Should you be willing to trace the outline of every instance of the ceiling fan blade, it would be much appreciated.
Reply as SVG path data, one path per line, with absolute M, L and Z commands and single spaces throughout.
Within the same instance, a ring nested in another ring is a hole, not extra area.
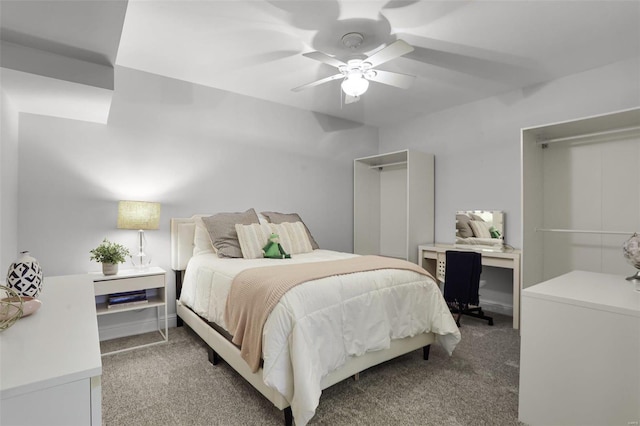
M 358 96 L 345 95 L 344 103 L 347 104 L 349 104 L 354 103 L 359 101 L 360 97 Z
M 322 52 L 316 51 L 305 53 L 304 52 L 303 56 L 308 57 L 332 66 L 338 68 L 336 67 L 347 65 L 343 62 L 334 57 L 328 55 Z
M 373 70 L 375 74 L 371 76 L 367 76 L 367 79 L 373 81 L 384 84 L 404 89 L 408 89 L 411 85 L 415 79 L 415 76 L 400 73 L 384 71 L 380 70 Z
M 396 58 L 404 55 L 414 50 L 414 48 L 403 40 L 399 39 L 381 50 L 375 53 L 366 59 L 365 62 L 370 63 L 372 68 L 376 66 Z
M 334 80 L 342 78 L 344 78 L 343 74 L 339 73 L 322 79 L 317 81 L 293 88 L 292 91 L 297 92 L 298 92 L 305 89 L 317 86 L 324 83 Z

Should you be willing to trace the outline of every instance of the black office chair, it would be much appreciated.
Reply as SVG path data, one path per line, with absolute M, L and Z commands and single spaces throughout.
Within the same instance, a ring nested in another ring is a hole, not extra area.
M 482 309 L 479 305 L 479 290 L 480 276 L 482 267 L 481 260 L 481 253 L 470 251 L 446 251 L 445 277 L 444 288 L 444 297 L 452 313 L 457 313 L 456 323 L 460 328 L 460 319 L 463 314 L 469 316 L 489 321 L 488 325 L 493 326 L 493 318 L 485 315 Z

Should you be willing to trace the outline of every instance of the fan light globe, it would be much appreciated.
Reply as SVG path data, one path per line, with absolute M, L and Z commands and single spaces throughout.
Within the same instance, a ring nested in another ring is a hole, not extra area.
M 363 73 L 350 73 L 344 80 L 341 85 L 342 89 L 345 94 L 355 97 L 359 96 L 366 92 L 369 85 L 369 81 L 361 74 Z

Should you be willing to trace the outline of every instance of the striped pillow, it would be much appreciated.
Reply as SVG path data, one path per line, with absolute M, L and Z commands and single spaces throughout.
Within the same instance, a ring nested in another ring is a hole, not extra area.
M 280 238 L 280 243 L 287 254 L 296 254 L 312 252 L 313 248 L 310 242 L 306 228 L 303 222 L 285 222 L 278 224 L 270 223 L 272 232 L 278 234 Z
M 269 223 L 256 223 L 248 225 L 236 224 L 235 227 L 243 258 L 250 259 L 263 258 L 262 248 L 266 245 L 272 231 Z

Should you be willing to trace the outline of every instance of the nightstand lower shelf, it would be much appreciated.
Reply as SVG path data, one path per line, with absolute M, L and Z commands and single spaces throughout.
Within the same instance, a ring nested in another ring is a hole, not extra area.
M 144 309 L 155 307 L 161 307 L 165 305 L 165 302 L 158 297 L 150 297 L 147 303 L 141 303 L 139 304 L 122 306 L 114 305 L 109 306 L 106 302 L 100 302 L 96 303 L 96 312 L 98 316 L 122 312 L 139 310 Z
M 107 340 L 100 342 L 101 350 L 101 355 L 102 357 L 119 353 L 126 352 L 143 348 L 168 343 L 168 335 L 163 329 L 159 328 L 158 330 L 142 334 Z M 131 346 L 125 342 L 130 339 L 143 340 L 147 339 L 151 340 L 153 335 L 153 339 L 158 339 L 158 334 L 160 339 L 144 343 Z

